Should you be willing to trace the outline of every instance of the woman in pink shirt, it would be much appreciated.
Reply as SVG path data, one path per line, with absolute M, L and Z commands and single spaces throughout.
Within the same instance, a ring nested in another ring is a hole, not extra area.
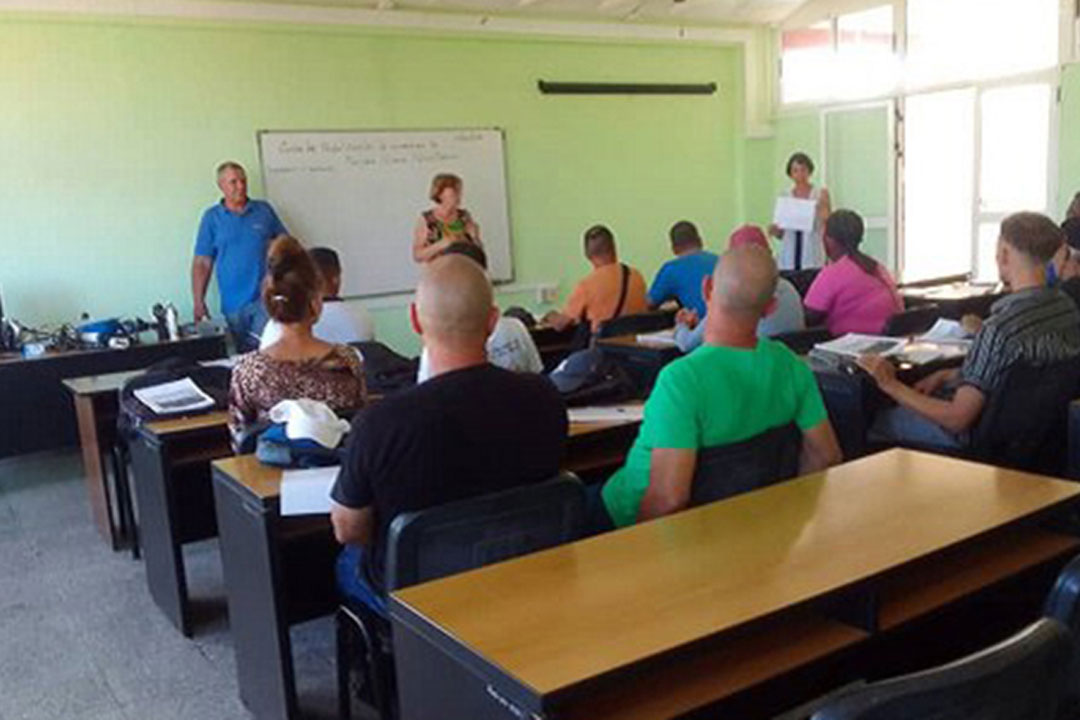
M 826 325 L 832 335 L 839 336 L 849 333 L 880 334 L 888 320 L 895 314 L 903 310 L 903 303 L 893 278 L 885 267 L 858 249 L 864 234 L 864 222 L 857 213 L 847 210 L 838 210 L 830 215 L 826 223 L 824 243 L 829 262 L 820 272 L 805 297 L 808 326 Z

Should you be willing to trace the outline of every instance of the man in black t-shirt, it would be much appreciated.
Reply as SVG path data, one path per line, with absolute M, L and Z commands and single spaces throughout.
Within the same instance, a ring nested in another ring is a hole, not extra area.
M 490 281 L 480 266 L 471 259 L 458 255 L 439 258 L 424 267 L 411 313 L 413 328 L 423 337 L 433 377 L 421 385 L 383 400 L 361 413 L 354 421 L 348 444 L 348 458 L 331 493 L 334 503 L 331 516 L 337 540 L 347 546 L 338 562 L 338 578 L 342 593 L 384 615 L 386 608 L 382 584 L 386 533 L 396 515 L 549 479 L 558 472 L 567 436 L 567 414 L 560 396 L 547 378 L 512 373 L 488 364 L 485 343 L 498 318 Z

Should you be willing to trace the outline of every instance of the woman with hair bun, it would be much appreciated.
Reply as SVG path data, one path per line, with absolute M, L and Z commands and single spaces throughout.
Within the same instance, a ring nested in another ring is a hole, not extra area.
M 322 312 L 322 280 L 312 258 L 296 238 L 283 235 L 274 239 L 268 252 L 267 273 L 262 284 L 262 299 L 268 313 L 281 327 L 281 338 L 264 349 L 241 356 L 233 371 L 230 392 L 229 424 L 235 446 L 247 427 L 266 419 L 270 409 L 282 400 L 307 398 L 325 403 L 337 412 L 357 410 L 366 404 L 366 392 L 362 362 L 356 350 L 346 345 L 333 344 L 317 339 L 311 330 Z

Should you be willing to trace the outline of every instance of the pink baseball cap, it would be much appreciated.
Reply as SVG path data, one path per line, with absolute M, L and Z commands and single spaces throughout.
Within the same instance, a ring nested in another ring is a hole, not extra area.
M 769 247 L 768 241 L 764 232 L 759 226 L 747 224 L 737 229 L 730 235 L 729 242 L 729 249 L 734 249 L 746 246 L 753 245 L 759 246 L 768 251 Z

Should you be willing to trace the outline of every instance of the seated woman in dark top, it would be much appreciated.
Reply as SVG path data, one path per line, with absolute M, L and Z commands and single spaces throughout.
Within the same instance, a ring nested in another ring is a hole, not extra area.
M 362 363 L 358 352 L 349 346 L 328 343 L 314 337 L 312 327 L 318 320 L 322 307 L 321 279 L 313 260 L 295 238 L 279 235 L 270 247 L 262 293 L 264 304 L 271 318 L 281 325 L 281 339 L 264 349 L 243 355 L 233 370 L 229 401 L 229 425 L 235 448 L 239 444 L 245 429 L 266 419 L 271 408 L 283 400 L 306 398 L 322 402 L 338 412 L 353 411 L 366 405 L 366 392 Z

